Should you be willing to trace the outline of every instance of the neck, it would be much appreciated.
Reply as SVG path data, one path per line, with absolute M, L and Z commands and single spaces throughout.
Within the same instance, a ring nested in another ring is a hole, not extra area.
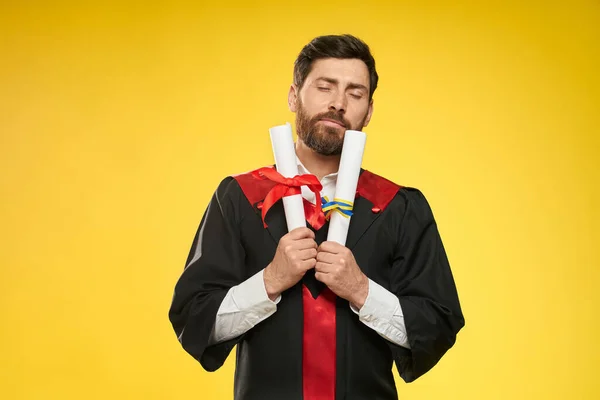
M 317 153 L 308 147 L 299 138 L 296 143 L 296 153 L 301 162 L 310 173 L 315 175 L 320 180 L 327 175 L 338 171 L 341 155 L 325 156 Z

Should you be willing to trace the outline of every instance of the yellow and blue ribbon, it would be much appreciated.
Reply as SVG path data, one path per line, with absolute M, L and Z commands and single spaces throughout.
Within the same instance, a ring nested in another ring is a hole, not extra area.
M 350 218 L 353 214 L 353 204 L 354 203 L 337 198 L 330 202 L 326 196 L 322 198 L 322 209 L 326 217 L 329 218 L 333 212 L 337 212 L 346 218 Z

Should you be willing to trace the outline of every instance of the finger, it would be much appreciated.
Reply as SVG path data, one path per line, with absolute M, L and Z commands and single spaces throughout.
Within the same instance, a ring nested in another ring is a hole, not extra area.
M 315 272 L 315 278 L 319 281 L 326 284 L 327 285 L 330 283 L 331 279 L 331 278 L 328 274 L 320 272 Z
M 341 253 L 345 248 L 346 247 L 336 242 L 330 241 L 324 241 L 319 247 L 319 251 L 321 251 L 330 253 L 337 254 Z
M 301 262 L 300 267 L 303 271 L 307 271 L 315 267 L 316 263 L 316 259 L 312 258 Z
M 295 241 L 293 245 L 295 249 L 300 250 L 311 249 L 315 249 L 315 251 L 318 247 L 317 243 L 312 239 L 310 238 L 305 238 L 307 239 L 302 239 Z
M 339 255 L 331 253 L 320 251 L 318 251 L 317 254 L 316 259 L 321 262 L 326 263 L 332 264 L 338 261 L 339 261 L 340 257 Z
M 316 260 L 315 266 L 315 270 L 322 273 L 330 273 L 334 271 L 335 267 L 333 264 L 325 263 L 317 261 Z
M 308 238 L 310 238 L 314 239 L 315 235 L 313 231 L 306 227 L 300 227 L 295 229 L 294 229 L 288 234 L 291 239 L 296 240 Z
M 298 256 L 300 260 L 316 259 L 317 253 L 317 252 L 316 248 L 310 248 L 308 249 L 301 250 L 298 252 Z

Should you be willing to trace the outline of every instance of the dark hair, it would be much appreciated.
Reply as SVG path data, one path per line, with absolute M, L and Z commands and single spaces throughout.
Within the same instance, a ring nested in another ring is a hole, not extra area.
M 378 83 L 378 76 L 375 66 L 375 61 L 371 53 L 368 45 L 358 38 L 348 34 L 342 35 L 329 35 L 316 37 L 303 48 L 297 58 L 294 64 L 294 83 L 300 89 L 304 83 L 306 77 L 311 71 L 313 62 L 319 59 L 328 58 L 333 58 L 348 59 L 353 58 L 362 60 L 366 65 L 368 69 L 370 77 L 370 88 L 369 99 L 371 99 Z

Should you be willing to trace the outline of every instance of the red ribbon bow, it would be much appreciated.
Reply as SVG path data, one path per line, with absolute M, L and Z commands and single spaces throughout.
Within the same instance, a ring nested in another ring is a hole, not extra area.
M 316 210 L 305 208 L 308 222 L 317 230 L 325 224 L 325 216 L 322 210 L 320 191 L 322 190 L 322 186 L 316 176 L 310 174 L 298 175 L 292 178 L 287 178 L 281 175 L 276 169 L 269 167 L 265 167 L 251 172 L 254 178 L 260 180 L 267 179 L 277 183 L 269 192 L 264 200 L 262 208 L 262 218 L 265 229 L 267 227 L 266 220 L 266 215 L 270 208 L 278 201 L 284 197 L 301 194 L 301 186 L 306 185 L 315 195 Z

